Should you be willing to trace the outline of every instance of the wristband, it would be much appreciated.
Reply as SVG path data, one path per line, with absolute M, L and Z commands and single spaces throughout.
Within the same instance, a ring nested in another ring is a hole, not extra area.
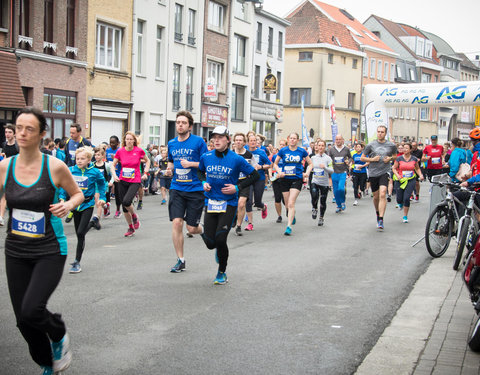
M 238 185 L 234 185 L 237 193 L 239 192 L 239 190 Z
M 203 187 L 206 183 L 206 181 L 202 181 L 202 185 Z

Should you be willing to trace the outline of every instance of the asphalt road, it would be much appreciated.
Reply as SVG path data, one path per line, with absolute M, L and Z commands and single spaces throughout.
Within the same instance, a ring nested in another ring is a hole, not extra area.
M 48 306 L 51 311 L 63 313 L 71 338 L 74 358 L 69 374 L 352 374 L 373 346 L 430 261 L 423 242 L 412 249 L 411 244 L 422 236 L 428 212 L 428 188 L 424 182 L 420 203 L 412 204 L 408 225 L 401 222 L 403 214 L 394 208 L 394 201 L 388 205 L 384 232 L 378 232 L 371 197 L 362 199 L 359 206 L 353 207 L 352 191 L 348 190 L 347 211 L 335 215 L 330 195 L 324 227 L 318 227 L 311 217 L 310 196 L 307 190 L 301 192 L 297 206 L 297 221 L 291 237 L 283 236 L 285 225 L 275 223 L 272 191 L 268 190 L 264 197 L 269 207 L 269 217 L 262 221 L 259 211 L 254 213 L 254 231 L 237 238 L 231 231 L 229 238 L 230 254 L 227 286 L 213 286 L 217 267 L 212 251 L 207 250 L 199 236 L 185 239 L 187 271 L 177 275 L 169 272 L 176 260 L 172 245 L 167 207 L 160 205 L 160 196 L 145 197 L 144 208 L 140 213 L 141 227 L 134 238 L 123 238 L 126 227 L 124 219 L 105 218 L 102 230 L 89 232 L 80 274 L 70 275 L 66 266 L 64 276 Z M 0 374 L 35 374 L 41 372 L 29 356 L 27 346 L 16 327 L 6 285 L 4 261 L 0 265 Z M 65 228 L 69 241 L 69 262 L 73 261 L 76 241 L 72 224 L 66 224 Z

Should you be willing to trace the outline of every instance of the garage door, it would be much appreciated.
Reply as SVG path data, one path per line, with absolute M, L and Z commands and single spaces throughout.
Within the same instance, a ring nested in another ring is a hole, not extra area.
M 98 118 L 92 118 L 91 136 L 92 144 L 97 146 L 103 142 L 109 142 L 109 138 L 113 135 L 116 135 L 121 142 L 123 131 L 123 121 L 118 119 Z

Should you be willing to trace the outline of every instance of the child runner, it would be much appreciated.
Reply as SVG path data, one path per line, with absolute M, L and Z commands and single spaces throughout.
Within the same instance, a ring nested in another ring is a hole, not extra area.
M 101 230 L 100 222 L 100 218 L 103 210 L 104 217 L 108 217 L 110 214 L 110 188 L 113 186 L 114 178 L 111 173 L 110 162 L 105 162 L 105 149 L 102 147 L 97 147 L 94 149 L 94 153 L 95 161 L 94 166 L 99 169 L 108 185 L 107 185 L 105 194 L 106 200 L 105 202 L 101 202 L 99 198 L 101 193 L 97 192 L 95 194 L 95 201 L 96 211 L 92 219 L 92 224 L 97 230 Z
M 326 204 L 329 188 L 329 175 L 333 174 L 332 159 L 325 152 L 326 146 L 325 141 L 318 139 L 315 143 L 315 155 L 311 158 L 313 166 L 313 175 L 310 189 L 312 208 L 312 219 L 316 220 L 318 211 L 318 203 L 320 198 L 320 213 L 318 222 L 318 226 L 323 226 L 324 222 L 324 214 L 326 210 Z

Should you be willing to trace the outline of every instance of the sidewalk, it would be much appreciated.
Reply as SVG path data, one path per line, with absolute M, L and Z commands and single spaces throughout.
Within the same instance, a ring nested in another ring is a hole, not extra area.
M 468 346 L 467 341 L 472 326 L 476 320 L 474 310 L 463 282 L 460 269 L 457 273 L 452 269 L 454 246 L 453 239 L 449 249 L 443 257 L 434 259 L 425 273 L 419 278 L 410 294 L 396 314 L 391 323 L 385 330 L 374 347 L 356 371 L 357 375 L 387 374 L 396 375 L 403 374 L 424 375 L 428 374 L 443 375 L 459 375 L 480 374 L 480 355 L 471 351 Z M 418 244 L 415 249 L 420 250 L 422 244 Z

